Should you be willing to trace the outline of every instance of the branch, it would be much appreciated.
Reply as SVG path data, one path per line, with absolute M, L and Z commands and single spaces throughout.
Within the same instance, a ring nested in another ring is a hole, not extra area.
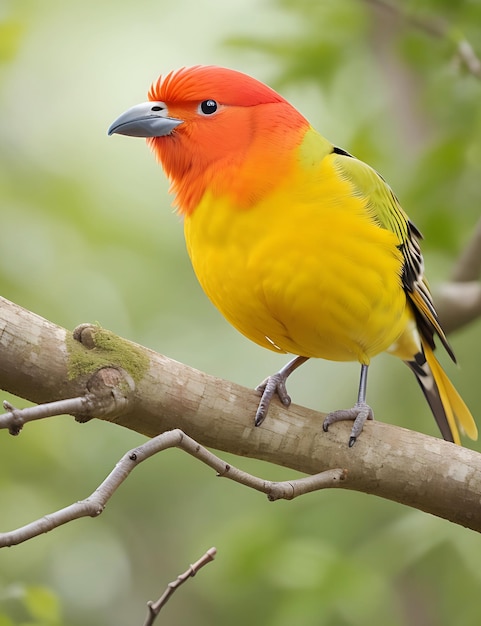
M 481 317 L 481 220 L 479 220 L 469 241 L 453 268 L 450 281 L 441 285 L 436 294 L 436 305 L 444 330 L 449 333 Z
M 217 552 L 216 548 L 212 547 L 197 561 L 188 568 L 184 573 L 177 576 L 176 580 L 169 583 L 166 589 L 160 598 L 156 602 L 148 601 L 148 608 L 149 612 L 143 626 L 152 626 L 159 612 L 166 603 L 177 588 L 187 580 L 192 577 L 203 567 L 207 564 L 213 561 Z
M 289 500 L 309 492 L 335 486 L 346 478 L 346 473 L 343 469 L 328 470 L 313 476 L 282 482 L 272 482 L 261 479 L 228 464 L 179 430 L 175 429 L 156 436 L 140 446 L 127 452 L 119 461 L 109 475 L 93 493 L 86 498 L 10 532 L 0 533 L 0 548 L 19 544 L 32 538 L 48 532 L 68 522 L 88 516 L 95 517 L 102 513 L 107 503 L 116 491 L 138 465 L 152 456 L 169 448 L 178 447 L 215 470 L 218 476 L 227 478 L 266 494 L 270 501 L 281 499 Z
M 481 532 L 481 454 L 444 441 L 376 421 L 366 425 L 362 436 L 352 449 L 347 446 L 350 424 L 338 423 L 326 433 L 322 432 L 323 414 L 293 404 L 287 410 L 276 402 L 272 403 L 268 418 L 259 429 L 252 425 L 259 398 L 254 391 L 224 380 L 212 377 L 114 335 L 96 326 L 85 325 L 72 337 L 67 331 L 5 300 L 0 298 L 0 351 L 0 387 L 37 404 L 98 393 L 106 397 L 123 398 L 120 402 L 114 400 L 112 413 L 93 410 L 80 418 L 99 417 L 152 437 L 173 429 L 180 429 L 203 446 L 274 463 L 311 475 L 335 468 L 344 468 L 349 479 L 336 481 L 338 487 L 369 493 L 411 506 Z M 118 385 L 109 389 L 98 376 L 104 370 L 118 372 Z

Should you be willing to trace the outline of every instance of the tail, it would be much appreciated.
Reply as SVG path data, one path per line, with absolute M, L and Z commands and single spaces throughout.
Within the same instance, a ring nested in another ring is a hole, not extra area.
M 413 361 L 405 361 L 415 375 L 418 381 L 440 429 L 442 435 L 445 440 L 460 444 L 460 431 L 475 441 L 479 435 L 472 414 L 452 384 L 436 358 L 431 347 L 423 337 L 422 344 L 423 351 L 418 353 Z

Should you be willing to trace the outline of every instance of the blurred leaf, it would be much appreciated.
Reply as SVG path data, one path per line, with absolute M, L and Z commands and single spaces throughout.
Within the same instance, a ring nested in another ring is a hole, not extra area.
M 0 63 L 7 63 L 13 59 L 19 48 L 24 30 L 23 24 L 15 21 L 0 21 Z
M 61 614 L 59 602 L 57 596 L 49 589 L 45 587 L 35 586 L 31 586 L 26 589 L 25 600 L 25 604 L 32 617 L 42 623 L 52 625 L 60 623 Z

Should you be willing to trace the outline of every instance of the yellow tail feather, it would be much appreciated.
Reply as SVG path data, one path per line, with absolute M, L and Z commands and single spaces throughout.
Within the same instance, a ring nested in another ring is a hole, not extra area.
M 423 340 L 423 347 L 426 359 L 429 366 L 438 389 L 441 402 L 443 406 L 450 429 L 455 443 L 460 444 L 460 437 L 459 430 L 475 441 L 478 437 L 478 431 L 472 415 L 465 403 L 449 379 L 436 358 L 430 346 Z

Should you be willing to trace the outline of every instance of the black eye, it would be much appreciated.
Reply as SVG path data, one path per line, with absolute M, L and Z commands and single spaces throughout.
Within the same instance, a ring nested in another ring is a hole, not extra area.
M 159 111 L 163 110 L 163 107 L 158 105 L 151 107 L 152 112 L 153 111 Z
M 201 102 L 200 106 L 200 110 L 203 114 L 208 115 L 215 113 L 218 107 L 217 103 L 215 100 L 209 99 L 202 102 Z

